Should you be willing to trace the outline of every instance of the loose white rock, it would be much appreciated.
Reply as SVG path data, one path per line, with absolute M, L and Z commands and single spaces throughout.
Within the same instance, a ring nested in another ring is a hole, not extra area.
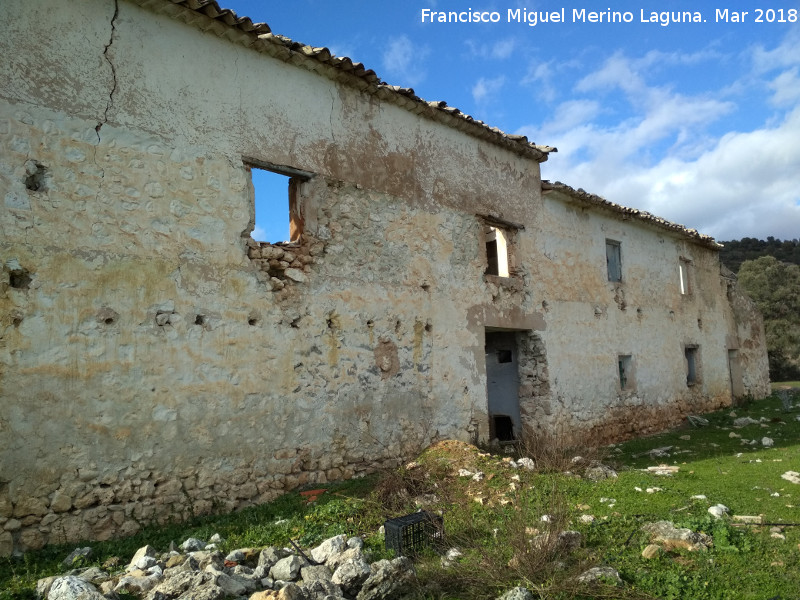
M 708 508 L 708 513 L 717 518 L 721 518 L 730 511 L 725 505 L 717 504 Z
M 528 470 L 535 470 L 535 462 L 531 459 L 527 457 L 523 457 L 517 461 L 520 466 Z
M 793 471 L 788 471 L 780 476 L 781 478 L 795 484 L 800 484 L 800 473 Z

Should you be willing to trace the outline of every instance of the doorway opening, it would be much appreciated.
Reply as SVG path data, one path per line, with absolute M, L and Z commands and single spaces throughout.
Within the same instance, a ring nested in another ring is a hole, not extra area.
M 485 338 L 485 351 L 490 439 L 496 439 L 501 443 L 512 443 L 521 440 L 522 427 L 520 411 L 519 388 L 518 349 L 515 331 L 494 331 L 486 329 Z

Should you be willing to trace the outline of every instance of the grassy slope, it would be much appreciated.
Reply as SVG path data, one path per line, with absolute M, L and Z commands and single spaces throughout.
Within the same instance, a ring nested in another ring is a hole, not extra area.
M 800 486 L 780 478 L 785 471 L 800 471 L 800 409 L 784 414 L 777 398 L 734 409 L 737 414 L 766 422 L 735 429 L 729 410 L 710 415 L 707 428 L 686 428 L 606 448 L 604 462 L 618 468 L 619 477 L 595 482 L 561 473 L 566 467 L 578 472 L 580 466 L 569 463 L 573 453 L 551 453 L 549 470 L 512 469 L 504 459 L 458 443 L 443 443 L 425 452 L 415 467 L 331 487 L 316 503 L 308 504 L 297 494 L 290 494 L 272 503 L 220 517 L 200 519 L 192 523 L 151 528 L 125 540 L 90 544 L 94 550 L 93 565 L 118 555 L 125 564 L 138 547 L 148 543 L 163 551 L 190 536 L 206 539 L 218 531 L 226 540 L 223 548 L 288 544 L 290 538 L 304 547 L 337 533 L 364 534 L 375 559 L 386 555 L 377 531 L 384 519 L 416 510 L 414 499 L 429 493 L 430 509 L 443 511 L 448 545 L 459 547 L 465 556 L 447 568 L 442 567 L 440 557 L 431 552 L 420 557 L 416 566 L 427 598 L 488 598 L 518 583 L 537 589 L 543 598 L 603 597 L 628 598 L 792 598 L 800 587 L 800 527 L 780 526 L 784 540 L 771 537 L 770 526 L 733 526 L 729 520 L 716 521 L 706 512 L 709 506 L 721 502 L 737 515 L 764 515 L 766 523 L 800 523 Z M 23 559 L 0 560 L 0 598 L 32 598 L 36 579 L 64 571 L 58 564 L 76 545 L 26 554 Z M 640 552 L 650 542 L 640 530 L 644 523 L 665 519 L 714 536 L 714 546 L 707 552 L 670 551 L 647 561 Z M 594 564 L 616 567 L 624 581 L 624 588 L 575 586 L 574 575 Z M 553 534 L 532 545 L 534 536 L 571 528 L 584 534 L 580 549 L 560 552 Z M 641 469 L 663 463 L 680 467 L 674 476 L 657 476 Z M 459 467 L 485 473 L 481 482 L 457 475 Z M 672 445 L 666 456 L 651 457 L 649 450 Z M 774 447 L 763 448 L 760 441 L 764 436 L 774 439 Z M 581 515 L 593 515 L 594 522 L 581 522 Z M 549 523 L 539 520 L 543 514 L 551 515 Z M 744 444 L 742 439 L 759 441 L 756 445 Z M 702 493 L 707 500 L 691 499 Z

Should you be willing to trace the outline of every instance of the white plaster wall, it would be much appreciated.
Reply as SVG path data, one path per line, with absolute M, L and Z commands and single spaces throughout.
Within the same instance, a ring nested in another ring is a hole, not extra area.
M 612 213 L 589 209 L 565 195 L 553 191 L 545 196 L 539 227 L 546 233 L 537 241 L 533 253 L 535 297 L 543 302 L 547 328 L 542 334 L 547 351 L 552 397 L 549 415 L 540 409 L 529 425 L 557 427 L 562 432 L 576 437 L 590 432 L 595 439 L 613 439 L 652 431 L 676 422 L 689 413 L 703 412 L 732 402 L 727 350 L 751 343 L 758 330 L 756 323 L 752 333 L 728 334 L 737 326 L 721 282 L 717 252 L 671 233 L 631 221 L 624 221 Z M 621 242 L 622 283 L 608 282 L 605 251 L 606 238 Z M 685 345 L 698 345 L 702 376 L 696 385 L 686 386 Z M 634 390 L 619 390 L 618 355 L 631 355 L 634 369 Z M 690 294 L 680 294 L 679 266 L 681 258 L 690 259 Z M 752 387 L 754 395 L 762 396 L 769 392 L 762 364 L 751 369 L 752 377 L 760 382 Z M 754 338 L 761 354 L 765 350 Z
M 114 2 L 57 3 L 10 2 L 0 36 L 3 55 L 0 89 L 0 234 L 2 345 L 0 349 L 0 529 L 0 551 L 130 533 L 146 522 L 263 501 L 301 485 L 348 477 L 397 462 L 439 436 L 471 439 L 486 431 L 486 405 L 483 366 L 483 322 L 470 318 L 492 299 L 483 279 L 482 226 L 475 214 L 499 206 L 501 215 L 527 219 L 539 197 L 539 165 L 326 79 L 121 1 L 113 26 Z M 248 256 L 247 234 L 252 227 L 253 207 L 243 156 L 317 173 L 302 189 L 309 239 L 324 248 L 307 270 L 306 281 L 274 293 Z M 27 190 L 25 181 L 34 162 L 45 167 L 44 188 Z M 30 272 L 30 287 L 11 287 L 9 274 L 19 267 Z M 388 352 L 390 369 L 383 372 L 379 352 Z

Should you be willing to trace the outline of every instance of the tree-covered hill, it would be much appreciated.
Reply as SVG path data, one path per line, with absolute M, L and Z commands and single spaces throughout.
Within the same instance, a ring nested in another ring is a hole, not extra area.
M 774 256 L 778 261 L 800 265 L 800 241 L 796 239 L 782 241 L 771 236 L 767 240 L 745 237 L 740 240 L 720 241 L 723 246 L 720 255 L 721 262 L 735 273 L 739 272 L 740 267 L 743 262 L 757 259 L 763 256 Z
M 800 380 L 800 265 L 783 262 L 772 256 L 763 256 L 755 260 L 749 260 L 742 263 L 738 273 L 739 284 L 755 302 L 763 314 L 770 367 L 770 377 L 772 381 Z

